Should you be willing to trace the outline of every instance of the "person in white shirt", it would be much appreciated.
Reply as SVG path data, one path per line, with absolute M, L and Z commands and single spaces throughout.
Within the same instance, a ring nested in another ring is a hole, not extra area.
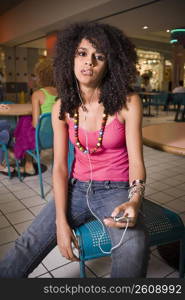
M 179 82 L 179 86 L 177 86 L 177 87 L 173 89 L 172 93 L 185 93 L 185 87 L 183 87 L 183 80 L 180 80 Z

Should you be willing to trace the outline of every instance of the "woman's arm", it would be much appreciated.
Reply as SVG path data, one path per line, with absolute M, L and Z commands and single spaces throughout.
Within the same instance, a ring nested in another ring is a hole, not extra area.
M 126 131 L 126 140 L 129 162 L 129 182 L 131 183 L 137 179 L 144 180 L 145 182 L 146 177 L 146 173 L 144 163 L 143 155 L 142 136 L 142 105 L 139 96 L 134 94 L 129 96 L 127 102 L 127 109 L 123 109 L 120 114 L 125 121 Z M 127 202 L 119 206 L 113 211 L 112 216 L 115 216 L 122 212 L 132 218 L 133 218 L 133 222 L 128 226 L 134 226 L 136 222 L 138 213 L 142 198 L 139 193 L 135 193 L 131 199 Z M 118 223 L 116 224 L 108 221 L 108 224 L 106 221 L 106 225 L 116 227 L 125 227 L 125 224 Z
M 127 101 L 127 108 L 129 109 L 124 112 L 124 116 L 126 124 L 126 138 L 127 148 L 129 160 L 129 181 L 130 183 L 137 179 L 146 180 L 146 173 L 143 156 L 143 152 L 142 131 L 142 117 L 143 113 L 141 100 L 140 99 L 138 95 L 134 94 L 135 95 L 130 96 Z
M 52 111 L 52 123 L 54 134 L 54 154 L 53 177 L 53 181 L 54 193 L 56 205 L 56 222 L 62 222 L 67 223 L 66 215 L 67 209 L 68 175 L 67 157 L 68 149 L 68 138 L 67 125 L 64 120 L 59 120 L 60 100 L 58 100 L 54 105 Z
M 43 94 L 42 92 L 38 90 L 39 91 L 35 91 L 32 95 L 31 99 L 32 103 L 32 126 L 36 128 L 36 124 L 37 125 L 40 114 L 40 103 L 42 96 L 43 98 Z
M 56 210 L 56 216 L 57 238 L 57 242 L 62 255 L 71 260 L 77 260 L 77 259 L 73 252 L 71 243 L 73 242 L 78 249 L 78 244 L 68 223 L 67 217 L 68 197 L 68 167 L 67 163 L 68 149 L 68 130 L 66 122 L 63 120 L 59 120 L 60 100 L 59 100 L 53 105 L 52 116 L 52 123 L 54 134 L 54 155 L 53 176 L 53 180 L 54 194 Z

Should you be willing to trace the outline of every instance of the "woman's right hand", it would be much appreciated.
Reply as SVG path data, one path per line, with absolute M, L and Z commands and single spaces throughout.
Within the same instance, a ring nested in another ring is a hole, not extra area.
M 10 106 L 7 104 L 0 104 L 0 109 L 1 111 L 5 111 L 10 109 Z
M 72 247 L 72 243 L 74 244 L 75 248 L 79 249 L 78 242 L 73 232 L 70 227 L 67 223 L 64 223 L 57 226 L 57 243 L 59 247 L 59 249 L 62 255 L 63 256 L 67 259 L 73 261 L 79 261 L 79 259 L 74 253 Z

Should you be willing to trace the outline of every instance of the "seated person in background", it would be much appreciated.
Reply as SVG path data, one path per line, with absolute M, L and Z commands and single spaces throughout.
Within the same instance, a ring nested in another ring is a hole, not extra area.
M 141 84 L 142 86 L 142 78 L 139 71 L 137 69 L 136 74 L 136 80 L 134 84 L 133 83 L 133 88 L 135 92 L 140 92 L 142 89 Z
M 141 87 L 142 85 L 142 90 L 146 92 L 151 92 L 152 91 L 152 87 L 150 83 L 150 77 L 148 75 L 144 74 L 142 76 L 143 81 Z
M 57 97 L 57 93 L 54 82 L 53 73 L 53 68 L 52 61 L 47 58 L 37 64 L 35 68 L 35 74 L 37 79 L 37 83 L 41 88 L 37 90 L 33 93 L 31 98 L 32 104 L 32 116 L 26 116 L 20 117 L 19 121 L 16 128 L 14 132 L 15 143 L 13 149 L 14 147 L 14 154 L 17 159 L 21 159 L 25 158 L 25 162 L 24 167 L 21 168 L 21 172 L 27 175 L 35 175 L 35 170 L 33 164 L 32 158 L 27 154 L 25 154 L 26 150 L 35 149 L 35 130 L 40 114 L 51 112 L 53 104 L 55 103 Z
M 8 174 L 8 170 L 7 166 L 5 166 L 3 165 L 3 161 L 4 157 L 3 156 L 3 152 L 1 148 L 1 141 L 2 143 L 7 145 L 9 141 L 10 136 L 9 132 L 10 128 L 10 125 L 8 121 L 6 120 L 0 120 L 0 172 L 5 173 L 3 174 Z M 10 172 L 13 172 L 14 170 L 11 166 L 10 168 Z M 0 108 L 1 110 L 1 106 Z
M 177 86 L 177 87 L 173 89 L 172 93 L 185 93 L 185 87 L 183 87 L 183 80 L 180 80 L 179 82 L 179 86 Z

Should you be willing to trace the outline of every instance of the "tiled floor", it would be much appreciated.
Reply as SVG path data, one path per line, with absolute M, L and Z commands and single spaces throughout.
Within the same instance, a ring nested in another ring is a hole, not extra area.
M 45 151 L 42 155 L 44 164 L 47 164 L 48 170 L 43 174 L 45 191 L 47 192 L 46 200 L 41 199 L 39 194 L 40 190 L 37 176 L 26 178 L 22 184 L 18 179 L 14 178 L 10 180 L 5 176 L 0 173 L 0 259 L 4 254 L 12 245 L 14 240 L 23 232 L 46 203 L 52 196 L 51 165 L 50 166 L 51 156 L 51 151 Z M 147 172 L 147 178 L 146 197 L 151 200 L 158 203 L 179 213 L 185 223 L 185 157 L 175 155 L 166 153 L 144 146 L 144 156 Z M 61 256 L 57 247 L 55 247 L 29 277 L 42 277 L 59 278 L 70 277 L 72 278 L 79 277 L 79 264 L 70 262 Z M 165 277 L 178 277 L 178 272 L 167 264 L 160 256 L 156 247 L 151 249 L 151 256 L 147 276 L 148 278 L 156 277 L 160 278 Z M 87 273 L 88 277 L 109 277 L 110 269 L 110 258 L 105 258 L 90 261 L 86 263 Z M 167 113 L 165 112 L 160 112 L 160 116 L 151 118 L 145 117 L 142 125 L 163 122 L 173 122 L 174 112 Z

